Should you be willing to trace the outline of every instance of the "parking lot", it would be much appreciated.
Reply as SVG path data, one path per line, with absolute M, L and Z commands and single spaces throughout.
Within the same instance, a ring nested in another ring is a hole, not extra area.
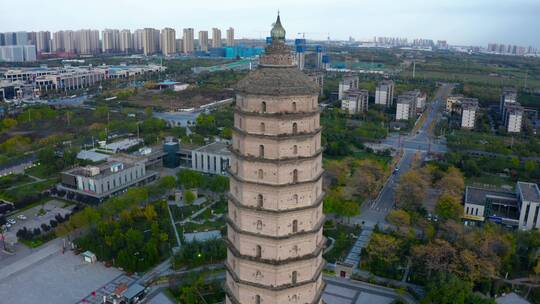
M 17 213 L 7 218 L 11 222 L 15 221 L 15 225 L 10 223 L 10 226 L 5 234 L 6 242 L 12 245 L 17 242 L 16 232 L 25 227 L 30 230 L 37 228 L 41 229 L 41 225 L 44 224 L 50 225 L 50 221 L 54 219 L 57 214 L 64 216 L 72 211 L 75 205 L 65 207 L 66 202 L 55 200 L 51 200 L 44 204 Z M 43 206 L 44 213 L 39 213 Z M 24 220 L 20 218 L 22 216 L 26 218 Z

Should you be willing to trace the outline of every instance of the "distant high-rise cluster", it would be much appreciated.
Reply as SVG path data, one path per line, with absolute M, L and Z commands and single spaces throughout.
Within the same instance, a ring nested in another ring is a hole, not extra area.
M 411 43 L 407 38 L 391 37 L 376 37 L 372 40 L 376 45 L 386 47 L 408 47 L 427 48 L 431 48 L 437 45 L 430 39 L 414 39 Z M 446 44 L 446 41 L 440 41 L 436 44 L 442 43 Z
M 69 57 L 79 55 L 118 54 L 141 54 L 148 55 L 161 54 L 165 56 L 171 56 L 179 53 L 190 54 L 197 51 L 209 53 L 210 49 L 223 47 L 221 34 L 221 30 L 213 27 L 210 40 L 208 31 L 198 31 L 198 40 L 195 40 L 195 30 L 191 28 L 183 28 L 181 39 L 177 39 L 175 28 L 164 28 L 160 30 L 152 28 L 145 28 L 132 31 L 125 29 L 105 29 L 101 31 L 92 29 L 70 30 L 62 30 L 52 33 L 48 31 L 28 32 L 24 31 L 0 33 L 0 61 L 14 62 L 33 61 L 51 54 L 62 57 Z M 231 27 L 226 30 L 226 37 L 225 46 L 230 47 L 235 46 L 234 29 Z
M 531 46 L 527 47 L 512 45 L 501 44 L 493 43 L 489 43 L 488 46 L 487 51 L 491 53 L 501 54 L 506 55 L 513 55 L 520 56 L 529 55 L 533 55 L 538 53 L 538 49 L 535 48 Z
M 35 61 L 36 59 L 36 46 L 37 34 L 33 32 L 31 36 L 26 32 L 7 32 L 5 33 L 0 33 L 0 61 L 14 62 Z
M 400 46 L 404 46 L 408 45 L 408 41 L 407 38 L 389 37 L 374 37 L 374 42 L 380 45 L 385 45 L 397 47 Z

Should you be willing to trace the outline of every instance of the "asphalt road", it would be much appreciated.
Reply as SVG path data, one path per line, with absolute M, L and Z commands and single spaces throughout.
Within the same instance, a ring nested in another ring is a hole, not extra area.
M 370 202 L 363 204 L 359 216 L 351 218 L 351 222 L 357 224 L 364 226 L 372 227 L 377 224 L 384 225 L 386 216 L 395 206 L 394 192 L 396 184 L 400 176 L 410 170 L 416 153 L 426 154 L 428 151 L 435 152 L 446 152 L 446 144 L 444 140 L 438 141 L 433 140 L 429 132 L 429 127 L 433 120 L 438 119 L 442 116 L 441 109 L 444 105 L 444 101 L 452 90 L 452 85 L 445 85 L 439 88 L 433 101 L 429 104 L 430 110 L 426 113 L 428 115 L 416 134 L 400 137 L 396 136 L 387 138 L 384 143 L 394 148 L 403 150 L 403 155 L 397 167 L 399 170 L 391 175 L 386 182 L 376 199 Z
M 432 122 L 441 118 L 442 114 L 443 107 L 444 109 L 446 97 L 452 92 L 452 85 L 444 85 L 437 91 L 433 102 L 429 103 L 427 111 L 427 117 L 423 124 L 419 129 L 417 133 L 410 136 L 391 135 L 382 143 L 396 149 L 400 149 L 427 152 L 434 152 L 443 153 L 447 152 L 446 143 L 445 139 L 436 139 L 431 137 L 429 133 L 429 127 Z

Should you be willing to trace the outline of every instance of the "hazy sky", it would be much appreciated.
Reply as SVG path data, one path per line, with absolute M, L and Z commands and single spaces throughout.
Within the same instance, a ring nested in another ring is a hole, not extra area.
M 445 39 L 452 44 L 483 45 L 493 42 L 540 46 L 540 0 L 218 0 L 64 0 L 37 0 L 15 1 L 1 0 L 0 7 L 2 12 L 0 20 L 0 32 L 20 30 L 49 30 L 89 28 L 101 29 L 106 28 L 132 29 L 146 27 L 174 27 L 180 37 L 181 28 L 192 27 L 197 31 L 219 27 L 223 30 L 230 26 L 235 28 L 237 37 L 265 38 L 279 8 L 288 38 L 297 38 L 299 32 L 307 32 L 306 38 L 325 38 L 329 32 L 331 39 L 347 39 L 350 35 L 356 39 L 370 39 L 376 36 L 395 36 L 413 38 Z

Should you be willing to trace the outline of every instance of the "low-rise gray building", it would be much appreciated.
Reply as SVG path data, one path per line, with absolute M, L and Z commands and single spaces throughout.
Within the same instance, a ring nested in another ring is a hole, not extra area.
M 61 182 L 56 188 L 76 195 L 79 200 L 86 200 L 89 202 L 98 203 L 110 197 L 125 191 L 130 187 L 142 185 L 154 180 L 158 177 L 158 172 L 147 170 L 145 158 L 141 158 L 125 155 L 119 155 L 109 159 L 106 163 L 94 166 L 76 167 L 68 170 L 61 173 Z
M 525 230 L 537 229 L 540 228 L 540 191 L 537 185 L 533 183 L 521 182 L 517 182 L 516 188 L 515 192 L 502 189 L 495 189 L 467 186 L 465 192 L 464 213 L 463 218 L 466 225 L 473 225 L 487 221 L 498 223 L 509 228 Z
M 226 175 L 230 164 L 230 152 L 228 148 L 228 143 L 224 142 L 215 142 L 208 145 L 195 149 L 191 152 L 192 154 L 192 169 L 198 171 L 206 173 Z

